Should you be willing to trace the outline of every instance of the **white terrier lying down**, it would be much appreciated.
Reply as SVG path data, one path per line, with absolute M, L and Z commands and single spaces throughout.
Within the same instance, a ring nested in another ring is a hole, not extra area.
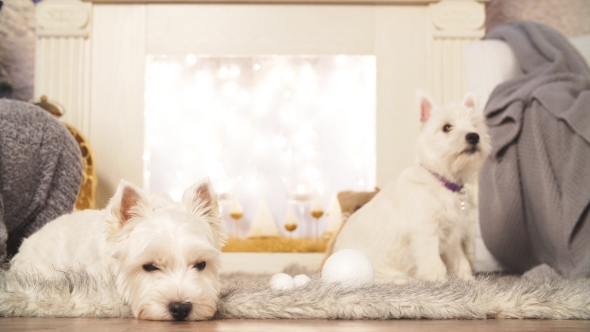
M 18 254 L 11 260 L 11 269 L 42 274 L 49 277 L 57 274 L 84 269 L 92 276 L 107 280 L 114 275 L 118 292 L 125 303 L 129 304 L 136 318 L 155 320 L 201 320 L 209 318 L 215 313 L 220 285 L 218 278 L 220 249 L 225 237 L 223 225 L 218 213 L 217 198 L 207 178 L 188 189 L 182 197 L 182 204 L 174 202 L 166 195 L 158 194 L 146 195 L 138 188 L 122 180 L 105 210 L 85 210 L 66 215 L 50 222 L 23 242 Z
M 396 181 L 381 191 L 369 202 L 351 216 L 343 227 L 335 243 L 334 252 L 343 249 L 356 249 L 365 253 L 373 265 L 376 282 L 405 283 L 409 277 L 432 281 L 444 279 L 449 274 L 466 279 L 472 278 L 472 269 L 464 248 L 465 242 L 472 241 L 473 226 L 477 215 L 475 196 L 472 188 L 477 179 L 477 173 L 490 151 L 490 141 L 480 112 L 476 111 L 474 97 L 468 93 L 461 104 L 438 107 L 424 93 L 418 93 L 421 121 L 418 143 L 418 163 L 404 171 Z

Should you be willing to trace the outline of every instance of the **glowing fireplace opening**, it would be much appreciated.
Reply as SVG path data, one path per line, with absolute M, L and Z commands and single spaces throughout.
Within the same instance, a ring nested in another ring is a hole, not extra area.
M 296 237 L 314 236 L 309 209 L 313 198 L 318 197 L 325 211 L 339 190 L 372 190 L 375 185 L 375 75 L 376 65 L 374 56 L 281 56 L 223 57 L 189 55 L 148 55 L 146 68 L 144 182 L 146 189 L 156 192 L 167 192 L 175 199 L 179 199 L 187 185 L 208 176 L 218 192 L 230 234 L 235 234 L 235 225 L 229 215 L 229 206 L 235 198 L 243 208 L 244 214 L 238 224 L 241 236 L 247 235 L 261 198 L 265 201 L 277 227 L 283 235 L 288 234 L 283 224 L 291 203 L 299 225 L 292 235 Z M 328 228 L 326 217 L 319 219 L 320 233 Z

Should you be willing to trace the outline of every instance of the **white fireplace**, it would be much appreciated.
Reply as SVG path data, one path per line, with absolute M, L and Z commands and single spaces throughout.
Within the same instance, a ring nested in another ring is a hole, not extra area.
M 383 188 L 414 160 L 414 145 L 417 134 L 417 119 L 414 95 L 416 89 L 426 90 L 440 103 L 461 99 L 466 85 L 461 68 L 463 48 L 468 42 L 483 37 L 485 0 L 365 0 L 283 1 L 279 0 L 247 1 L 215 1 L 184 0 L 175 2 L 151 0 L 44 0 L 36 7 L 37 31 L 35 80 L 35 97 L 46 95 L 64 105 L 67 111 L 64 120 L 75 126 L 87 137 L 95 152 L 98 182 L 97 207 L 104 206 L 121 178 L 149 188 L 153 172 L 146 168 L 146 144 L 149 140 L 150 120 L 145 116 L 152 93 L 146 83 L 146 69 L 151 60 L 164 56 L 186 60 L 189 55 L 197 59 L 254 59 L 262 57 L 369 58 L 374 62 L 374 113 L 369 117 L 373 123 L 373 143 L 368 145 L 375 153 L 369 157 L 363 184 L 366 190 L 375 185 Z M 175 170 L 174 177 L 181 178 L 186 174 Z M 313 259 L 306 258 L 305 263 L 314 264 Z M 233 68 L 227 64 L 228 74 Z

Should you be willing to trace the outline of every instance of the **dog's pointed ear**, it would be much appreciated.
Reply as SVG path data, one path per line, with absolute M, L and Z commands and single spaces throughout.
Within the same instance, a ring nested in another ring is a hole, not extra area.
M 195 184 L 185 191 L 182 198 L 182 203 L 187 210 L 192 213 L 201 216 L 205 216 L 213 230 L 221 241 L 224 241 L 225 237 L 225 231 L 221 216 L 219 212 L 218 200 L 216 192 L 215 192 L 209 179 L 206 178 Z
M 477 103 L 475 95 L 471 92 L 467 92 L 463 99 L 462 104 L 464 106 L 470 110 L 475 110 L 477 105 Z
M 427 122 L 431 115 L 431 113 L 435 106 L 434 102 L 431 99 L 426 93 L 420 90 L 416 90 L 416 99 L 418 103 L 419 107 L 420 115 L 420 122 L 423 124 Z
M 117 219 L 119 228 L 124 226 L 131 218 L 138 217 L 146 217 L 147 212 L 146 208 L 150 205 L 148 200 L 140 189 L 129 182 L 121 180 L 118 186 L 115 194 L 111 199 L 109 204 L 111 207 L 111 212 Z
M 182 197 L 182 202 L 185 208 L 191 213 L 196 214 L 219 218 L 219 210 L 217 200 L 217 195 L 213 189 L 210 179 L 206 178 L 195 184 L 185 191 Z

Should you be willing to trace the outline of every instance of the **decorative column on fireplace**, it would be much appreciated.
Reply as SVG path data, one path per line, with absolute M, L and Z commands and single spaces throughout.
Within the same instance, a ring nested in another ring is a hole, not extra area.
M 87 137 L 89 133 L 90 109 L 90 49 L 92 40 L 90 36 L 91 24 L 90 20 L 92 4 L 74 0 L 47 0 L 40 2 L 37 6 L 35 16 L 37 26 L 36 31 L 37 39 L 35 47 L 35 76 L 34 93 L 35 99 L 39 99 L 42 95 L 50 96 L 51 99 L 59 101 L 68 112 L 63 116 L 63 120 L 77 128 Z
M 432 54 L 430 58 L 430 70 L 429 77 L 433 98 L 443 103 L 459 100 L 464 94 L 466 85 L 462 67 L 463 51 L 468 42 L 482 38 L 484 33 L 485 13 L 483 4 L 475 1 L 446 1 L 432 2 L 429 6 L 432 17 Z

